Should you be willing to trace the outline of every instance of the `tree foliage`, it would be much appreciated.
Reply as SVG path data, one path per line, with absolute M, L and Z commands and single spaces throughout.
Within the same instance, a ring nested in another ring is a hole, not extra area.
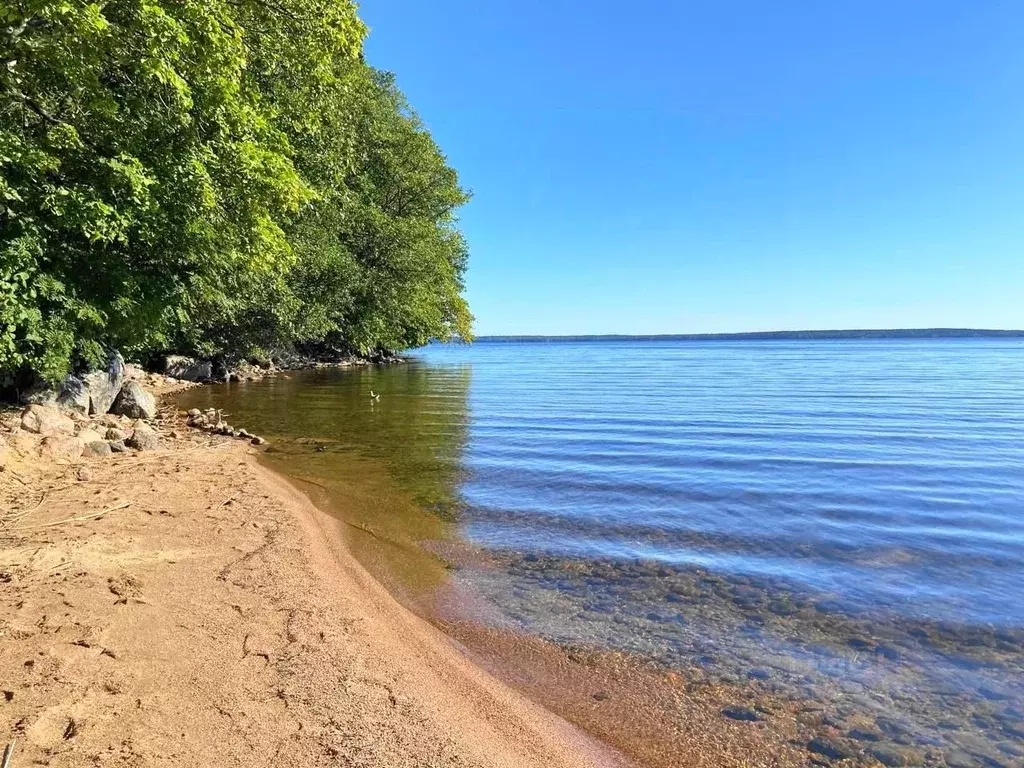
M 436 337 L 469 336 L 471 318 L 462 295 L 466 250 L 454 213 L 468 199 L 444 157 L 388 76 L 362 62 L 363 26 L 349 0 L 0 0 L 0 372 L 8 377 L 30 373 L 51 380 L 96 361 L 107 346 L 132 354 L 163 350 L 246 356 L 297 343 L 326 343 L 363 351 L 409 347 Z

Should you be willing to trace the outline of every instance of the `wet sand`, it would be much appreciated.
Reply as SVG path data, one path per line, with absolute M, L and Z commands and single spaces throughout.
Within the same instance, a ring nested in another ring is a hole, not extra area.
M 456 574 L 467 565 L 485 569 L 496 566 L 491 555 L 466 545 L 451 526 L 424 509 L 399 488 L 377 462 L 347 454 L 343 462 L 335 451 L 296 453 L 294 446 L 284 446 L 263 456 L 270 467 L 289 473 L 286 477 L 342 525 L 349 551 L 406 607 L 456 640 L 470 660 L 538 703 L 629 756 L 636 764 L 653 768 L 687 768 L 691 766 L 800 766 L 813 764 L 805 746 L 814 733 L 795 719 L 801 706 L 748 687 L 721 684 L 696 669 L 689 674 L 654 664 L 639 654 L 608 652 L 595 646 L 558 644 L 503 623 L 477 591 L 461 587 Z M 739 703 L 744 712 L 758 708 L 755 720 L 737 720 L 721 714 Z
M 186 432 L 157 452 L 60 464 L 22 459 L 0 473 L 0 494 L 5 522 L 0 531 L 0 681 L 0 742 L 17 741 L 12 766 L 296 765 L 407 766 L 625 766 L 626 760 L 476 666 L 445 634 L 399 605 L 350 554 L 342 522 L 318 510 L 299 491 L 257 463 L 251 447 Z

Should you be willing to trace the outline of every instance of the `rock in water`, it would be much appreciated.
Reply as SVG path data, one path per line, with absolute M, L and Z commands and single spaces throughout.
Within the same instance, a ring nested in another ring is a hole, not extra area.
M 171 355 L 166 358 L 163 373 L 168 376 L 189 381 L 206 381 L 212 378 L 213 372 L 212 362 L 206 361 L 200 361 L 184 356 Z
M 64 414 L 54 406 L 29 405 L 22 414 L 21 421 L 22 428 L 29 432 L 44 435 L 58 434 L 73 435 L 75 430 L 75 425 L 73 420 Z
M 852 756 L 853 751 L 847 748 L 845 744 L 835 739 L 824 736 L 819 736 L 811 739 L 808 743 L 808 749 L 812 752 L 833 760 L 841 760 Z
M 81 377 L 90 398 L 90 406 L 89 413 L 94 414 L 104 414 L 108 412 L 118 396 L 124 382 L 125 366 L 120 353 L 114 352 L 109 359 L 106 370 L 86 374 Z
M 154 450 L 160 447 L 159 438 L 153 429 L 144 424 L 139 423 L 136 427 L 131 436 L 125 441 L 125 445 L 130 448 L 141 451 L 146 450 Z
M 140 386 L 137 382 L 128 381 L 121 389 L 111 409 L 116 414 L 138 419 L 153 419 L 156 414 L 156 401 L 154 397 Z

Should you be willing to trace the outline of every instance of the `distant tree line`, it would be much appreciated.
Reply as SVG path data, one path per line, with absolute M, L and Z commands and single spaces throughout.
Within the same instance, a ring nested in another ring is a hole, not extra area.
M 480 336 L 475 340 L 479 343 L 585 342 L 646 341 L 705 341 L 826 340 L 943 339 L 1000 338 L 1024 338 L 1024 330 L 998 330 L 943 328 L 920 329 L 809 330 L 724 333 L 707 334 L 605 335 L 550 335 Z
M 30 375 L 53 382 L 73 370 L 98 365 L 111 347 L 133 357 L 166 350 L 209 356 L 261 357 L 285 346 L 320 345 L 363 353 L 419 346 L 434 338 L 469 337 L 472 319 L 462 293 L 468 248 L 457 227 L 456 211 L 469 198 L 446 159 L 387 73 L 374 70 L 363 61 L 364 26 L 347 0 L 0 0 L 0 384 Z

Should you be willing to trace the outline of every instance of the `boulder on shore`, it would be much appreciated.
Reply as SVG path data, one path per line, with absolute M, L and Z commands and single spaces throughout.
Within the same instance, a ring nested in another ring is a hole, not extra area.
M 85 445 L 92 443 L 104 441 L 104 435 L 98 431 L 88 427 L 78 431 L 77 438 Z
M 31 387 L 20 392 L 19 397 L 19 403 L 23 405 L 37 405 L 54 406 L 57 402 L 57 393 L 53 388 L 41 383 L 37 383 Z
M 90 457 L 104 457 L 112 454 L 112 449 L 110 443 L 102 441 L 91 442 L 86 444 L 83 449 L 83 456 Z
M 108 413 L 123 387 L 125 376 L 125 364 L 120 354 L 114 351 L 108 361 L 106 370 L 85 374 L 81 378 L 90 399 L 89 413 L 96 415 Z
M 179 379 L 190 381 L 207 381 L 213 377 L 213 364 L 209 361 L 201 361 L 189 357 L 177 355 L 166 356 L 163 369 L 164 375 Z
M 113 413 L 136 419 L 151 419 L 155 417 L 157 411 L 155 397 L 136 382 L 129 380 L 121 389 L 111 408 Z
M 82 441 L 75 437 L 56 435 L 51 435 L 43 438 L 40 448 L 40 452 L 43 457 L 58 460 L 74 460 L 82 457 L 84 446 Z
M 56 396 L 56 404 L 63 410 L 84 415 L 89 415 L 91 399 L 88 389 L 80 378 L 73 376 L 69 376 L 61 383 Z
M 130 448 L 141 451 L 148 450 L 154 450 L 160 447 L 159 438 L 154 430 L 144 423 L 137 423 L 131 436 L 125 441 L 125 445 Z
M 56 406 L 66 411 L 86 415 L 104 414 L 110 409 L 122 386 L 125 376 L 125 366 L 120 354 L 115 351 L 111 355 L 105 369 L 77 376 L 69 374 L 56 389 L 41 382 L 20 394 L 20 400 L 23 404 L 32 405 Z
M 53 406 L 37 405 L 33 404 L 27 407 L 21 415 L 21 427 L 28 432 L 44 435 L 64 434 L 69 436 L 75 433 L 75 424 L 73 420 L 64 414 L 57 408 Z

